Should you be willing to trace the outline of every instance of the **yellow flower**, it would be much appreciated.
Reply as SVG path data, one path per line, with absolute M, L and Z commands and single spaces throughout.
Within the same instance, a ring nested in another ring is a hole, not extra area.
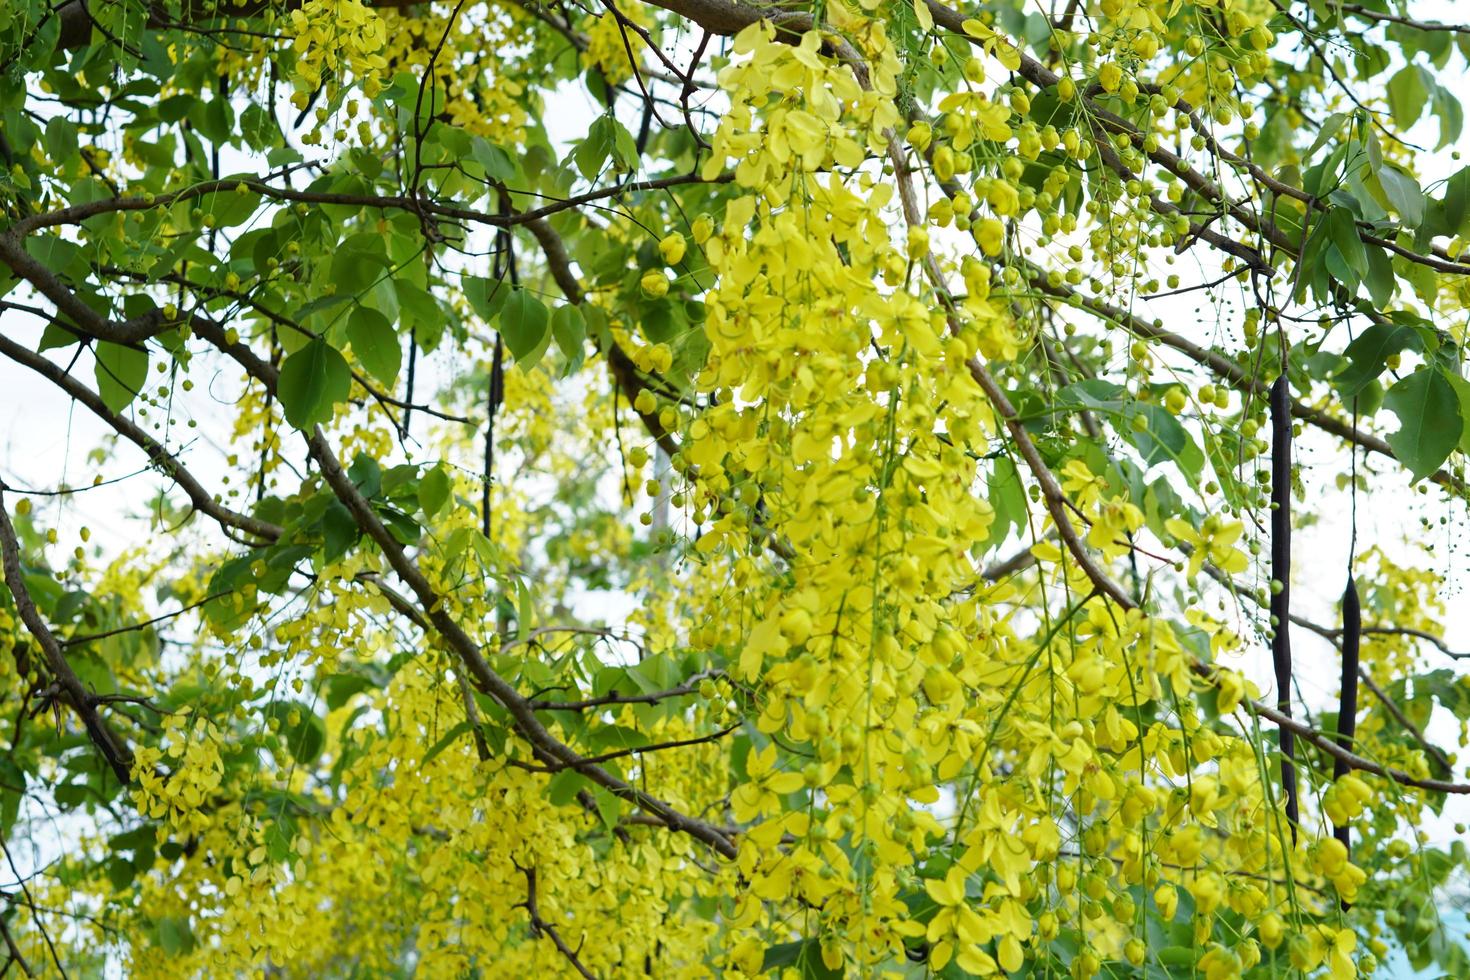
M 973 235 L 977 243 L 986 255 L 994 256 L 1000 254 L 1004 245 L 1004 225 L 998 220 L 991 218 L 983 218 L 973 226 Z
M 761 818 L 780 809 L 780 796 L 794 792 L 803 786 L 804 780 L 799 773 L 778 771 L 774 768 L 777 761 L 775 744 L 769 744 L 762 750 L 752 750 L 747 759 L 747 769 L 748 781 L 736 788 L 731 798 L 732 809 L 737 820 L 745 822 Z
M 1187 573 L 1191 579 L 1195 578 L 1206 560 L 1228 574 L 1238 574 L 1245 571 L 1248 566 L 1247 556 L 1233 545 L 1243 532 L 1243 524 L 1237 521 L 1227 522 L 1212 514 L 1205 519 L 1198 531 L 1180 518 L 1170 518 L 1165 523 L 1166 529 L 1180 541 L 1191 546 Z
M 934 970 L 942 969 L 953 957 L 962 970 L 975 975 L 991 975 L 999 971 L 995 960 L 979 948 L 993 938 L 994 932 L 971 906 L 965 894 L 967 873 L 963 865 L 953 865 L 944 879 L 929 879 L 925 881 L 926 892 L 941 907 L 929 924 L 927 937 L 933 945 L 930 964 Z
M 640 286 L 644 294 L 651 298 L 661 298 L 667 294 L 671 283 L 666 275 L 662 270 L 652 269 L 644 273 L 640 281 Z
M 670 265 L 677 265 L 683 258 L 686 251 L 686 243 L 682 234 L 675 232 L 664 237 L 658 244 L 658 249 L 664 261 Z

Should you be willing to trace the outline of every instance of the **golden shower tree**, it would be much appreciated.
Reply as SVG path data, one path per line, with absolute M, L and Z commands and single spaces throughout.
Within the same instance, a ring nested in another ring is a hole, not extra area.
M 1463 374 L 1470 174 L 1455 163 L 1470 32 L 1404 0 L 815 0 L 810 4 L 719 0 L 9 0 L 0 14 L 0 347 L 6 376 L 48 396 L 6 406 L 26 428 L 86 414 L 108 433 L 65 478 L 1 459 L 0 718 L 5 966 L 35 975 L 288 976 L 1358 976 L 1390 956 L 1465 976 L 1464 844 L 1422 829 L 1464 810 L 1470 690 L 1443 635 L 1447 575 L 1466 527 L 1470 386 Z M 1359 533 L 1358 512 L 1409 509 L 1422 521 L 1408 542 Z M 1290 540 L 1317 523 L 1353 545 L 1327 558 Z M 93 539 L 79 509 L 114 515 Z

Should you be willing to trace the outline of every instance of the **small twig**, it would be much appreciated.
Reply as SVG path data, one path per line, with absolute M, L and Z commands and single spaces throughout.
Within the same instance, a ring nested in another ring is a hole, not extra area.
M 1402 16 L 1375 11 L 1355 3 L 1340 3 L 1340 10 L 1374 21 L 1396 24 L 1424 32 L 1450 32 L 1470 35 L 1470 25 L 1461 25 L 1432 21 L 1421 21 Z
M 722 676 L 724 671 L 710 670 L 694 674 L 683 684 L 666 690 L 640 695 L 625 695 L 613 692 L 603 696 L 577 701 L 556 702 L 533 700 L 528 703 L 533 709 L 543 711 L 577 711 L 626 704 L 656 704 L 662 701 L 691 694 L 697 691 L 699 682 L 705 679 Z
M 537 901 L 537 873 L 534 867 L 525 868 L 516 863 L 516 868 L 525 876 L 527 885 L 527 900 L 519 906 L 527 911 L 530 923 L 530 930 L 533 937 L 545 936 L 550 939 L 558 950 L 585 980 L 596 980 L 596 976 L 579 959 L 580 946 L 575 951 L 565 943 L 555 927 L 541 916 Z
M 18 963 L 23 973 L 28 977 L 36 975 L 26 960 L 14 939 L 7 924 L 0 918 L 0 933 L 3 937 L 12 961 Z
M 598 764 L 619 758 L 644 754 L 675 748 L 688 747 L 716 741 L 739 728 L 742 723 L 736 723 L 716 732 L 686 739 L 673 740 L 611 751 L 600 755 L 583 758 L 576 762 L 551 762 L 541 765 L 513 759 L 507 760 L 511 765 L 524 770 L 536 772 L 554 773 L 570 768 L 580 768 L 585 765 Z
M 481 717 L 474 699 L 474 694 L 463 669 L 455 669 L 456 680 L 466 714 L 466 719 L 472 730 L 478 757 L 481 762 L 488 761 L 492 756 L 483 730 Z
M 113 693 L 114 694 L 94 695 L 89 699 L 93 705 L 112 704 L 137 704 L 158 715 L 168 715 L 174 713 L 168 709 L 162 708 L 144 696 Z
M 1386 626 L 1363 627 L 1361 631 L 1362 635 L 1402 635 L 1424 640 L 1437 648 L 1445 655 L 1453 659 L 1470 659 L 1470 652 L 1459 652 L 1450 648 L 1442 638 L 1424 630 L 1406 627 Z
M 60 641 L 60 645 L 65 648 L 147 628 L 163 621 L 181 616 L 200 607 L 213 600 L 227 596 L 229 592 L 217 592 L 170 613 L 163 614 L 143 622 L 117 628 L 100 633 L 73 637 Z

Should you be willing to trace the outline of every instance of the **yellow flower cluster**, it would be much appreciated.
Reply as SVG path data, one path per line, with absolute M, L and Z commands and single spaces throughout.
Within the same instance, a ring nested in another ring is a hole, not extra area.
M 145 746 L 139 749 L 134 759 L 133 776 L 137 786 L 131 793 L 139 811 L 186 835 L 199 833 L 211 824 L 207 806 L 211 796 L 221 785 L 224 769 L 219 750 L 220 733 L 214 723 L 202 716 L 194 716 L 187 707 L 164 719 L 165 739 L 160 747 Z
M 382 53 L 388 38 L 386 24 L 378 14 L 359 0 L 308 0 L 298 9 L 291 12 L 290 19 L 296 56 L 295 77 L 306 94 L 313 91 L 327 78 L 341 84 L 345 73 L 350 72 L 357 77 L 367 79 L 381 73 L 388 65 Z
M 641 56 L 648 44 L 635 28 L 622 23 L 611 13 L 605 13 L 588 19 L 585 24 L 587 47 L 580 53 L 583 66 L 598 69 L 610 85 L 618 85 L 630 79 L 636 71 L 641 70 Z M 647 9 L 641 4 L 618 4 L 618 13 L 632 25 L 647 30 L 652 22 Z

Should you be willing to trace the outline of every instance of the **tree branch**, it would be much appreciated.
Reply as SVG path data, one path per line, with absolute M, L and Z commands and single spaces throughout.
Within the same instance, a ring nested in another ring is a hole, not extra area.
M 61 646 L 41 616 L 27 588 L 21 564 L 20 545 L 4 502 L 4 485 L 0 482 L 0 548 L 3 552 L 4 578 L 22 620 L 43 651 L 49 670 L 59 685 L 65 700 L 79 717 L 90 738 L 122 785 L 129 784 L 133 759 L 131 751 L 123 740 L 113 732 L 96 711 L 96 699 L 83 685 L 67 661 Z
M 669 829 L 685 833 L 732 860 L 737 855 L 735 844 L 718 829 L 704 821 L 679 812 L 661 800 L 626 783 L 598 765 L 587 760 L 553 736 L 539 720 L 530 702 L 488 664 L 478 643 L 446 611 L 446 602 L 393 536 L 343 468 L 319 427 L 305 435 L 309 451 L 326 483 L 353 516 L 362 532 L 376 543 L 389 564 L 417 599 L 419 610 L 461 660 L 480 690 L 496 700 L 509 713 L 512 723 L 541 761 L 575 769 L 614 794 L 659 817 Z M 239 341 L 231 343 L 221 328 L 211 322 L 196 323 L 196 332 L 233 359 L 274 393 L 278 371 Z

